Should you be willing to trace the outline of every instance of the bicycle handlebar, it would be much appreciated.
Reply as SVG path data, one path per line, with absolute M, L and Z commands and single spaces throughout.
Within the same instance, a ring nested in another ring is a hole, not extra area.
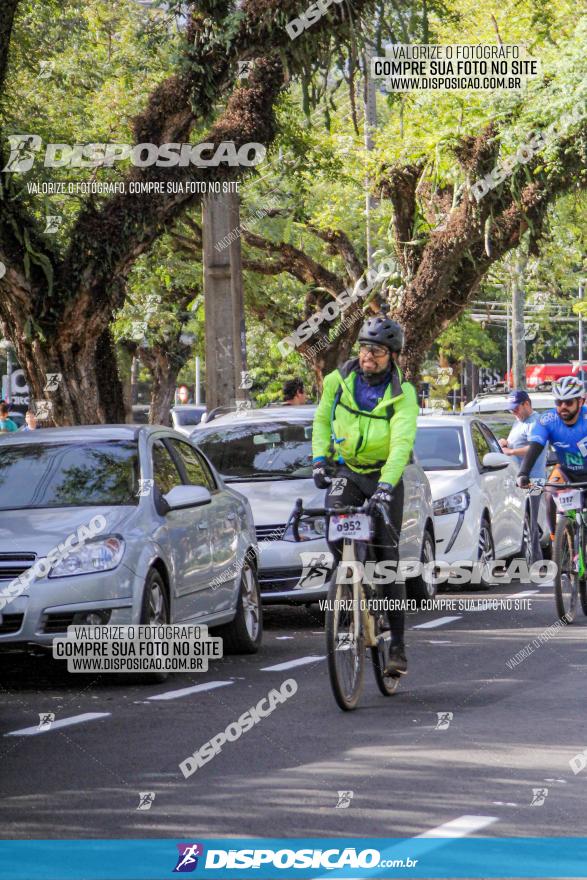
M 303 509 L 303 498 L 298 498 L 295 503 L 294 509 L 286 526 L 286 531 L 291 523 L 293 536 L 296 542 L 300 542 L 299 529 L 299 523 L 302 517 L 348 515 L 362 513 L 368 513 L 369 499 L 365 501 L 363 505 L 359 506 L 353 506 L 349 505 L 337 507 L 309 508 Z M 383 505 L 379 505 L 378 510 L 381 514 L 386 526 L 393 529 L 393 525 L 387 511 Z
M 575 483 L 565 482 L 546 482 L 544 483 L 530 482 L 527 488 L 542 488 L 540 489 L 549 488 L 565 489 L 582 488 L 587 488 L 587 482 L 579 482 Z

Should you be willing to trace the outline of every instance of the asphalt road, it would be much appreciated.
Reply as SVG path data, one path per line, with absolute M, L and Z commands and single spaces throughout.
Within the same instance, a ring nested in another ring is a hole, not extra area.
M 587 747 L 584 700 L 587 665 L 587 620 L 580 612 L 576 624 L 545 632 L 556 621 L 550 588 L 515 584 L 502 592 L 442 594 L 442 599 L 501 599 L 527 590 L 540 592 L 524 597 L 530 609 L 419 613 L 408 617 L 409 672 L 394 697 L 381 697 L 368 666 L 362 702 L 356 712 L 342 713 L 331 698 L 322 630 L 305 609 L 275 608 L 266 610 L 262 653 L 251 657 L 228 657 L 213 663 L 207 673 L 174 676 L 163 684 L 141 684 L 134 678 L 70 675 L 50 659 L 1 660 L 0 829 L 1 838 L 172 838 L 236 836 L 332 837 L 491 836 L 581 835 L 584 831 L 587 769 L 575 775 L 568 761 Z M 289 677 L 297 681 L 298 692 L 186 780 L 178 764 Z M 539 646 L 517 666 L 507 662 L 536 638 Z M 39 732 L 39 712 L 56 715 L 51 729 Z M 150 809 L 137 810 L 140 792 L 154 792 Z M 340 791 L 353 793 L 347 806 L 337 806 Z M 18 732 L 33 727 L 32 736 Z

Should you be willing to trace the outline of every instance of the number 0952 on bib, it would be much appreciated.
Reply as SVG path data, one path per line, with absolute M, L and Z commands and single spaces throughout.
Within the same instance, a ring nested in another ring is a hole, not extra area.
M 348 538 L 363 541 L 369 541 L 371 537 L 371 528 L 370 517 L 366 514 L 355 514 L 353 515 L 334 515 L 330 517 L 328 537 L 328 540 L 333 541 Z

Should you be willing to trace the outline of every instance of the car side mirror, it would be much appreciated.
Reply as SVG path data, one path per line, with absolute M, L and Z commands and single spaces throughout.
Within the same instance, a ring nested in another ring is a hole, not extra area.
M 506 467 L 511 463 L 511 459 L 505 454 L 494 452 L 488 452 L 483 457 L 482 464 L 484 468 L 493 469 L 501 469 Z
M 174 486 L 167 494 L 163 495 L 163 499 L 167 505 L 169 510 L 178 510 L 202 506 L 211 503 L 212 500 L 210 492 L 205 487 L 186 485 Z

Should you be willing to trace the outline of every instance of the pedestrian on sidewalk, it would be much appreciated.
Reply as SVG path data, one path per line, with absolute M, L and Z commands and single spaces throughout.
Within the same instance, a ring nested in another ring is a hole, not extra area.
M 16 424 L 13 420 L 9 418 L 9 407 L 4 403 L 0 403 L 0 432 L 13 432 L 18 430 L 18 426 Z
M 514 414 L 516 420 L 507 438 L 498 440 L 505 455 L 515 456 L 519 467 L 529 448 L 529 437 L 533 426 L 539 419 L 538 414 L 534 412 L 529 394 L 523 390 L 515 390 L 510 393 L 507 403 L 507 409 Z M 541 531 L 538 522 L 538 516 L 542 495 L 541 494 L 530 494 L 529 498 L 531 525 L 532 562 L 542 560 Z M 531 480 L 546 479 L 546 466 L 547 450 L 546 445 L 529 474 Z

